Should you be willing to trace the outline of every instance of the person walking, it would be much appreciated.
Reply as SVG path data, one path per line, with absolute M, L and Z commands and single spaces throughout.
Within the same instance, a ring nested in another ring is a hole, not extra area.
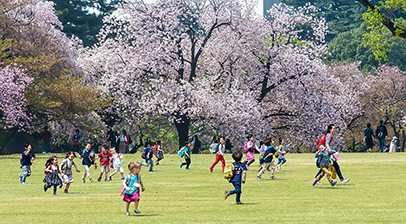
M 122 130 L 122 131 L 121 135 L 118 136 L 118 140 L 117 140 L 119 148 L 119 153 L 124 154 L 125 152 L 126 144 L 128 140 L 127 138 L 127 134 L 125 130 Z
M 372 152 L 373 144 L 373 137 L 375 137 L 374 134 L 373 130 L 371 128 L 371 122 L 370 124 L 368 121 L 367 126 L 364 130 L 364 141 L 366 145 L 367 149 L 366 151 L 368 152 Z
M 48 131 L 48 126 L 45 126 L 43 132 L 42 130 L 41 136 L 43 140 L 43 154 L 47 154 L 46 153 L 50 154 L 51 149 L 50 148 L 50 144 L 52 135 L 51 134 L 49 130 Z
M 323 137 L 324 141 L 322 145 L 326 148 L 327 152 L 333 151 L 331 144 L 333 140 L 333 135 L 335 132 L 335 125 L 331 124 L 329 125 L 328 125 L 326 133 Z M 350 179 L 345 179 L 342 174 L 341 171 L 340 167 L 337 161 L 334 156 L 332 158 L 331 156 L 332 164 L 336 171 L 338 176 L 340 179 L 342 185 L 343 185 L 350 181 Z M 315 180 L 322 171 L 323 173 L 322 169 L 319 169 L 318 173 L 316 174 L 315 178 Z M 320 184 L 319 180 L 318 182 L 317 180 L 316 184 Z M 319 149 L 318 147 L 318 151 L 321 151 L 320 147 Z
M 73 137 L 73 151 L 75 152 L 79 151 L 81 142 L 80 143 L 81 135 L 82 134 L 80 134 L 78 129 L 75 130 L 75 135 Z
M 378 126 L 377 127 L 375 133 L 376 138 L 379 140 L 379 144 L 380 152 L 384 152 L 383 151 L 385 144 L 385 139 L 388 135 L 388 133 L 386 127 L 383 123 L 384 123 L 383 120 L 381 120 L 379 121 L 380 125 Z
M 199 140 L 197 135 L 194 135 L 193 146 L 192 154 L 196 154 L 200 153 L 201 147 L 201 141 Z

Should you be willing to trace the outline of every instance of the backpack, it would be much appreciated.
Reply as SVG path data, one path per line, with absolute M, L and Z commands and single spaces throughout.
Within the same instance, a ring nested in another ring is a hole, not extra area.
M 317 150 L 320 151 L 319 147 L 321 146 L 319 145 L 325 145 L 325 143 L 326 135 L 323 135 L 317 142 Z
M 128 135 L 129 139 L 129 144 L 132 144 L 133 142 L 133 140 L 132 140 L 130 135 Z
M 213 154 L 215 154 L 219 151 L 219 147 L 221 143 L 218 143 L 215 147 L 213 151 Z
M 179 154 L 177 155 L 181 157 L 185 156 L 185 154 L 186 146 L 184 146 L 180 149 L 179 150 L 177 154 Z
M 225 179 L 230 179 L 234 177 L 235 173 L 235 168 L 233 164 L 231 164 L 227 165 L 224 169 L 223 174 Z
M 143 159 L 146 159 L 146 155 L 147 151 L 148 148 L 145 148 L 142 153 L 141 156 Z
M 384 137 L 384 133 L 383 128 L 382 126 L 378 126 L 379 130 L 378 135 L 377 133 L 377 138 L 380 139 L 383 137 Z
M 218 145 L 221 143 L 214 143 L 212 144 L 217 144 L 213 147 L 214 148 L 210 147 L 210 153 L 213 154 L 217 153 L 218 151 Z

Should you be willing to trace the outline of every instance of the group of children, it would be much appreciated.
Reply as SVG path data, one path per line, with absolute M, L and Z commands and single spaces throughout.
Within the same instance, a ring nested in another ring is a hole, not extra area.
M 85 170 L 82 178 L 82 182 L 85 183 L 86 175 L 91 182 L 94 182 L 90 172 L 90 168 L 93 164 L 97 169 L 97 164 L 95 163 L 99 158 L 100 162 L 100 174 L 97 180 L 100 182 L 102 178 L 103 174 L 105 174 L 105 181 L 111 181 L 113 176 L 119 172 L 121 175 L 121 180 L 125 180 L 124 175 L 124 170 L 121 165 L 123 159 L 123 155 L 116 152 L 115 147 L 111 147 L 109 152 L 107 145 L 103 144 L 102 147 L 102 152 L 95 157 L 95 153 L 91 149 L 91 143 L 86 143 L 84 149 L 78 153 L 80 158 L 82 159 L 82 164 Z M 66 185 L 64 193 L 69 193 L 69 188 L 72 182 L 73 184 L 72 167 L 74 167 L 79 174 L 80 171 L 73 160 L 76 156 L 74 152 L 72 151 L 66 153 L 65 159 L 58 165 L 58 157 L 53 156 L 48 159 L 45 164 L 45 172 L 44 170 L 45 177 L 43 180 L 44 184 L 44 191 L 46 191 L 53 186 L 53 194 L 56 195 L 58 185 L 61 189 L 62 185 Z M 26 177 L 31 175 L 30 166 L 36 157 L 31 151 L 32 145 L 26 142 L 24 151 L 21 160 L 23 174 L 20 174 L 20 182 L 25 184 Z M 114 169 L 113 173 L 109 175 L 110 167 Z
M 134 213 L 139 214 L 138 205 L 140 198 L 140 192 L 145 190 L 140 174 L 141 165 L 149 166 L 149 171 L 154 173 L 152 159 L 155 154 L 158 159 L 154 165 L 159 165 L 159 161 L 163 159 L 163 152 L 161 148 L 161 143 L 159 140 L 156 144 L 152 143 L 147 143 L 142 155 L 145 163 L 136 161 L 128 163 L 129 174 L 124 178 L 124 171 L 122 165 L 123 155 L 116 152 L 115 148 L 111 146 L 109 152 L 107 145 L 103 144 L 101 153 L 96 157 L 94 152 L 91 149 L 91 143 L 85 143 L 85 149 L 79 152 L 79 158 L 81 158 L 85 171 L 82 178 L 82 182 L 85 183 L 86 175 L 92 183 L 93 179 L 90 173 L 90 167 L 97 164 L 95 163 L 99 158 L 101 172 L 97 180 L 100 182 L 105 173 L 105 181 L 112 181 L 112 176 L 120 172 L 123 183 L 122 191 L 123 199 L 126 203 L 126 216 L 130 216 L 129 209 L 130 202 L 134 202 L 135 206 Z M 241 185 L 246 182 L 246 172 L 251 164 L 255 162 L 254 151 L 260 152 L 260 168 L 256 177 L 260 181 L 264 172 L 269 171 L 271 174 L 270 179 L 276 179 L 274 173 L 281 169 L 281 166 L 286 163 L 285 155 L 288 151 L 287 147 L 291 144 L 285 145 L 285 139 L 279 138 L 279 145 L 274 148 L 274 141 L 271 137 L 267 137 L 264 141 L 259 144 L 254 143 L 254 135 L 249 135 L 247 141 L 244 145 L 244 153 L 246 153 L 246 159 L 242 163 L 243 153 L 239 151 L 233 152 L 232 157 L 234 161 L 233 166 L 233 174 L 229 181 L 234 186 L 234 190 L 225 190 L 224 195 L 225 200 L 231 195 L 236 194 L 236 204 L 241 204 Z M 58 158 L 54 155 L 46 161 L 45 165 L 44 192 L 53 186 L 53 194 L 56 195 L 57 188 L 66 185 L 64 193 L 68 193 L 70 185 L 73 181 L 72 172 L 72 167 L 75 167 L 76 171 L 81 172 L 73 161 L 75 157 L 75 152 L 68 152 L 65 159 L 58 165 Z M 328 169 L 330 156 L 336 152 L 333 150 L 326 151 L 326 147 L 322 145 L 317 147 L 321 150 L 316 154 L 316 158 L 320 158 L 320 173 L 314 181 L 313 187 L 325 174 L 333 187 L 337 183 L 331 179 Z M 32 145 L 27 143 L 21 159 L 23 174 L 20 174 L 20 183 L 26 183 L 25 178 L 31 174 L 30 166 L 35 159 L 35 154 L 31 152 Z M 216 155 L 215 161 L 208 170 L 212 172 L 216 164 L 221 161 L 223 172 L 225 167 L 224 152 L 225 154 L 224 137 L 220 137 L 218 146 L 213 151 Z M 186 165 L 186 170 L 190 170 L 191 143 L 187 141 L 180 151 L 185 158 L 185 162 L 180 164 L 180 168 Z M 114 172 L 109 176 L 110 167 L 114 168 Z M 275 158 L 279 158 L 277 165 L 274 164 Z

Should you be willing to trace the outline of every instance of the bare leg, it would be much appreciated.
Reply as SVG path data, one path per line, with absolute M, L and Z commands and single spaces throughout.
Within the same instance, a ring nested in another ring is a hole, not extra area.
M 66 186 L 65 190 L 68 191 L 71 183 L 69 181 L 67 184 L 66 182 Z

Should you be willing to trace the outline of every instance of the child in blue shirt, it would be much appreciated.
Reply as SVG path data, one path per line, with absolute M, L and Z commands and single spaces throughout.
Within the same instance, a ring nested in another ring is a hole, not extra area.
M 30 150 L 32 150 L 32 146 L 31 143 L 26 142 L 24 146 L 25 150 L 23 151 L 22 156 L 20 161 L 21 165 L 21 168 L 23 172 L 22 174 L 19 174 L 21 184 L 27 184 L 26 181 L 26 177 L 30 176 L 31 174 L 31 167 L 32 163 L 36 158 L 35 154 Z
M 154 164 L 152 159 L 153 157 L 153 149 L 151 148 L 151 144 L 153 143 L 147 143 L 147 147 L 144 149 L 145 153 L 145 163 L 139 163 L 142 165 L 151 167 L 149 168 L 149 172 L 156 172 L 153 169 L 153 164 Z
M 224 197 L 224 199 L 227 199 L 229 195 L 236 194 L 236 204 L 238 205 L 242 204 L 240 200 L 241 194 L 242 193 L 241 188 L 241 183 L 245 184 L 246 180 L 246 172 L 248 169 L 247 165 L 243 163 L 241 163 L 242 156 L 243 156 L 241 152 L 240 151 L 237 151 L 233 152 L 232 157 L 235 161 L 233 164 L 235 168 L 234 170 L 234 174 L 233 178 L 231 178 L 229 182 L 232 183 L 235 189 L 231 191 L 225 190 Z
M 330 164 L 330 156 L 335 153 L 337 152 L 333 150 L 328 151 L 324 145 L 320 145 L 319 147 L 320 151 L 317 151 L 315 155 L 315 158 L 318 158 L 320 162 L 320 168 L 322 172 L 319 174 L 313 182 L 312 184 L 313 186 L 318 182 L 319 182 L 324 175 L 326 175 L 328 180 L 332 186 L 335 186 L 337 182 L 332 180 L 331 175 L 328 170 L 328 168 Z
M 87 175 L 90 181 L 93 182 L 93 180 L 90 172 L 90 168 L 93 163 L 94 163 L 94 159 L 95 155 L 93 150 L 91 150 L 91 144 L 92 143 L 88 142 L 85 144 L 85 148 L 84 150 L 79 152 L 79 158 L 82 159 L 82 165 L 84 166 L 85 170 L 85 171 L 82 178 L 82 182 L 85 183 L 85 179 L 86 175 Z
M 277 179 L 274 177 L 274 173 L 276 169 L 276 168 L 273 162 L 273 155 L 277 152 L 275 148 L 273 146 L 274 142 L 272 138 L 268 138 L 265 142 L 265 144 L 267 147 L 266 151 L 264 153 L 263 158 L 263 162 L 259 171 L 256 178 L 261 181 L 261 177 L 263 173 L 271 167 L 270 173 L 271 172 L 270 178 L 273 179 Z

